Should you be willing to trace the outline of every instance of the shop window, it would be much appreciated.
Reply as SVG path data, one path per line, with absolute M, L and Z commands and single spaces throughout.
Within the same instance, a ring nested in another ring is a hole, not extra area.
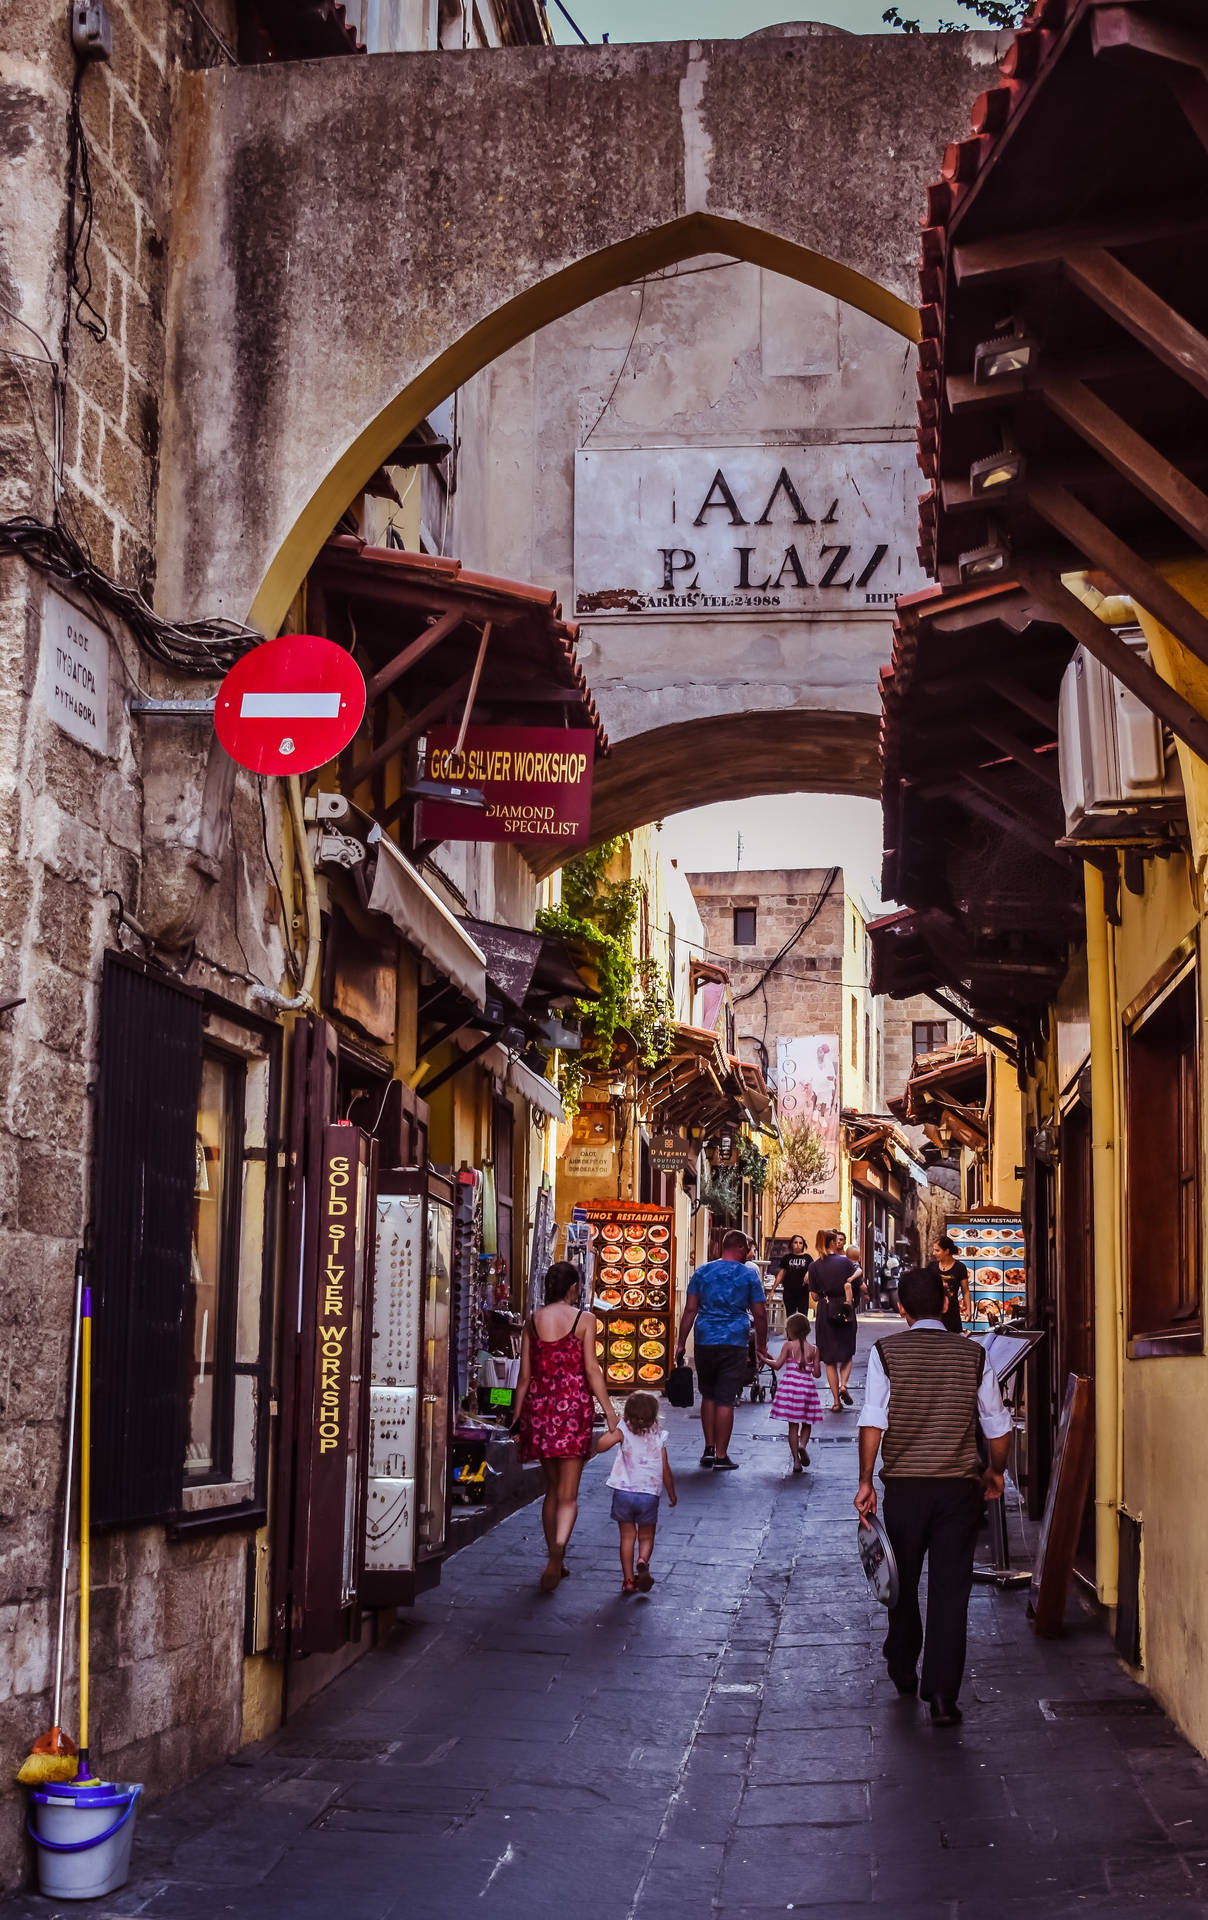
M 857 998 L 854 994 L 849 996 L 850 1002 L 850 1063 L 853 1070 L 859 1067 L 859 1010 Z
M 95 1505 L 100 1523 L 129 1524 L 164 1521 L 183 1526 L 263 1512 L 270 1330 L 267 1308 L 269 1141 L 276 1083 L 276 1038 L 271 1026 L 179 984 L 125 955 L 108 953 L 102 982 L 94 1200 L 95 1244 L 91 1268 L 95 1307 L 96 1389 Z
M 756 944 L 757 926 L 755 908 L 734 908 L 733 913 L 733 943 L 737 946 L 752 946 Z
M 912 1058 L 916 1059 L 946 1045 L 948 1037 L 948 1021 L 913 1021 L 912 1026 Z
M 1202 1349 L 1198 1001 L 1195 972 L 1191 968 L 1153 997 L 1127 1029 L 1125 1038 L 1126 1148 L 1129 1331 L 1132 1353 Z

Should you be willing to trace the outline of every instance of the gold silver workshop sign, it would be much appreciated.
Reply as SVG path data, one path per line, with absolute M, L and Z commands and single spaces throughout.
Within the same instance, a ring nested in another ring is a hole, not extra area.
M 794 446 L 580 450 L 575 457 L 575 612 L 581 616 L 704 615 L 884 616 L 899 594 L 927 585 L 915 555 L 916 498 L 921 485 L 911 441 Z

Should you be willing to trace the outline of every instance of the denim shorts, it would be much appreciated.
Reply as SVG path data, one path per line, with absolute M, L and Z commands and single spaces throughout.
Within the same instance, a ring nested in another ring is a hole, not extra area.
M 620 1524 L 630 1524 L 640 1528 L 651 1528 L 657 1525 L 659 1498 L 657 1494 L 638 1492 L 615 1488 L 612 1494 L 611 1517 Z

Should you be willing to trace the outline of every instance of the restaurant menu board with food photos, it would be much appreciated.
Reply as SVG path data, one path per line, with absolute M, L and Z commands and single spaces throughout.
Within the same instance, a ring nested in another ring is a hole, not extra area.
M 606 1201 L 586 1204 L 584 1212 L 595 1256 L 592 1308 L 598 1319 L 597 1353 L 609 1391 L 620 1393 L 636 1389 L 662 1391 L 669 1370 L 674 1282 L 672 1209 L 644 1204 Z
M 1027 1317 L 1027 1292 L 1022 1219 L 1007 1214 L 948 1216 L 944 1228 L 955 1244 L 958 1258 L 968 1267 L 974 1316 L 969 1330 L 980 1331 Z

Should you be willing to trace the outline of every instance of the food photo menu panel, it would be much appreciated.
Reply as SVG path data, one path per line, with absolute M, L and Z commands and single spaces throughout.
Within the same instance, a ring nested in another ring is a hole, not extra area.
M 944 1225 L 969 1273 L 974 1316 L 969 1330 L 980 1331 L 1026 1318 L 1027 1294 L 1023 1225 L 1020 1216 L 997 1214 L 949 1216 Z
M 621 1393 L 640 1388 L 660 1393 L 665 1384 L 670 1362 L 671 1318 L 674 1301 L 674 1250 L 672 1209 L 620 1201 L 588 1203 L 584 1209 L 595 1255 L 593 1308 L 598 1320 L 597 1354 L 610 1392 Z

